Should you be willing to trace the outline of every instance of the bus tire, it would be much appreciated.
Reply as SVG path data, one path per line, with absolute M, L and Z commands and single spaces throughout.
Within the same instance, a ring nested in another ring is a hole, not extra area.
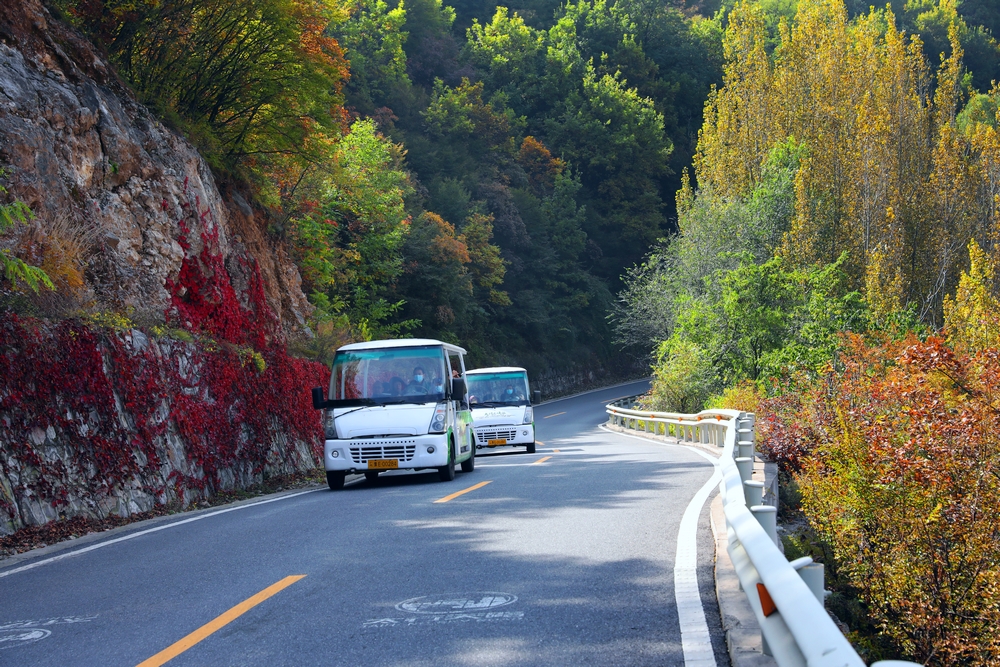
M 536 449 L 536 443 L 532 442 L 526 446 L 526 452 L 530 454 L 531 454 L 535 453 Z
M 346 475 L 346 471 L 327 471 L 326 473 L 328 485 L 331 490 L 339 490 L 343 489 L 345 483 Z
M 471 447 L 471 452 L 469 458 L 461 463 L 461 468 L 464 473 L 469 473 L 474 471 L 475 465 L 475 458 L 476 454 L 475 447 Z
M 455 450 L 453 442 L 450 447 L 450 453 L 448 462 L 445 466 L 438 468 L 439 476 L 439 480 L 443 482 L 453 481 L 455 478 Z

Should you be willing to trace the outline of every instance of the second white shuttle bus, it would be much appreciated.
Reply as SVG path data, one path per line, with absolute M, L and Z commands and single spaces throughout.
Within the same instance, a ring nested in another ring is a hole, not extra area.
M 466 374 L 470 406 L 472 410 L 473 431 L 476 449 L 480 449 L 504 446 L 525 447 L 528 453 L 534 453 L 536 448 L 531 396 L 526 370 L 518 367 L 496 367 L 470 370 Z

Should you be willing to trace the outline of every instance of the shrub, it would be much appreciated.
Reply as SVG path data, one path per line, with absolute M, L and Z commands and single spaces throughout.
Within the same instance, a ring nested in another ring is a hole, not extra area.
M 794 414 L 809 435 L 798 478 L 803 494 L 803 507 L 812 525 L 833 547 L 839 569 L 853 582 L 881 630 L 912 658 L 928 665 L 985 665 L 1000 662 L 1000 534 L 1000 415 L 996 408 L 996 390 L 1000 385 L 1000 350 L 988 349 L 972 355 L 956 353 L 938 338 L 872 344 L 850 336 L 842 359 L 844 372 L 830 371 L 808 396 L 792 396 L 784 414 Z M 803 410 L 812 400 L 817 408 Z

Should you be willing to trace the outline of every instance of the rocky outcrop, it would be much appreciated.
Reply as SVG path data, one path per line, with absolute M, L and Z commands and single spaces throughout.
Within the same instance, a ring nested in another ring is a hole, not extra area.
M 237 191 L 221 192 L 206 162 L 187 141 L 155 119 L 128 91 L 87 41 L 50 15 L 38 0 L 0 3 L 0 167 L 9 168 L 10 191 L 33 209 L 39 235 L 69 235 L 71 243 L 54 244 L 64 263 L 79 263 L 84 285 L 76 285 L 80 303 L 91 310 L 129 312 L 145 325 L 161 321 L 170 304 L 167 281 L 177 276 L 184 258 L 198 256 L 202 233 L 212 228 L 217 234 L 216 254 L 220 254 L 238 295 L 244 295 L 250 278 L 245 267 L 257 265 L 263 278 L 268 304 L 280 318 L 286 333 L 302 332 L 310 307 L 301 290 L 299 274 L 284 248 L 267 237 L 267 216 Z M 178 242 L 184 226 L 189 232 L 190 248 Z
M 138 103 L 89 42 L 50 15 L 38 0 L 0 1 L 0 162 L 10 194 L 31 207 L 35 221 L 0 240 L 63 284 L 58 294 L 24 295 L 0 284 L 0 535 L 22 527 L 77 516 L 129 515 L 163 503 L 182 505 L 224 490 L 244 488 L 268 477 L 314 468 L 320 418 L 309 402 L 309 387 L 324 384 L 329 372 L 318 364 L 287 356 L 285 341 L 308 332 L 305 321 L 312 309 L 302 293 L 299 274 L 286 249 L 267 235 L 268 215 L 234 186 L 222 187 L 195 148 Z M 169 319 L 180 327 L 209 334 L 203 339 L 159 324 Z

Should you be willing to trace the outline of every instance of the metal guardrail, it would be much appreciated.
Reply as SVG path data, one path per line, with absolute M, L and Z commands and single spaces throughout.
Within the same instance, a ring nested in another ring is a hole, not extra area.
M 789 562 L 777 546 L 776 508 L 761 504 L 762 483 L 751 480 L 755 455 L 754 414 L 734 410 L 709 410 L 694 414 L 655 412 L 636 409 L 635 396 L 606 405 L 611 425 L 635 431 L 675 437 L 681 443 L 695 443 L 720 447 L 718 463 L 723 478 L 720 484 L 728 533 L 728 551 L 741 584 L 761 628 L 765 653 L 773 656 L 780 667 L 861 667 L 865 664 L 824 608 L 823 567 L 808 557 Z M 902 661 L 881 661 L 872 666 L 885 667 L 918 664 Z

